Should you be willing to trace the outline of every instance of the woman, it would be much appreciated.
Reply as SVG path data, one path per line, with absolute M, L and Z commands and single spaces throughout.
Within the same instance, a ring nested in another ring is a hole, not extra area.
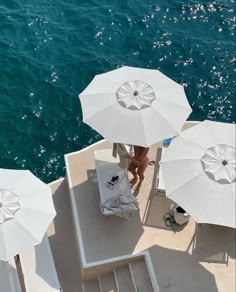
M 133 179 L 129 182 L 132 184 L 136 184 L 138 182 L 138 184 L 134 186 L 133 190 L 139 190 L 141 186 L 144 179 L 144 173 L 149 163 L 149 159 L 147 156 L 149 149 L 144 147 L 134 145 L 134 156 L 129 156 L 130 159 L 129 170 L 132 174 L 133 175 Z

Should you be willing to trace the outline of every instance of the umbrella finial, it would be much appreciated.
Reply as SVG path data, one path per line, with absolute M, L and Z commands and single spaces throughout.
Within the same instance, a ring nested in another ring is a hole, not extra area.
M 133 93 L 134 96 L 138 96 L 139 93 L 136 89 Z
M 224 166 L 228 165 L 228 161 L 224 159 L 222 162 L 223 167 Z

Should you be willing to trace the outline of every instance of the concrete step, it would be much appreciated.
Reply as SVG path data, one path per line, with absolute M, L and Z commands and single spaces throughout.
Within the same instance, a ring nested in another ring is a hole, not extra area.
M 99 280 L 97 279 L 92 279 L 94 280 L 89 280 L 83 281 L 82 285 L 83 289 L 83 292 L 101 292 L 100 289 L 99 284 Z
M 133 277 L 134 282 L 136 287 L 136 291 L 139 292 L 154 292 L 150 277 L 147 268 L 146 263 L 144 259 L 136 261 L 134 261 L 130 262 L 129 265 L 131 273 Z
M 118 286 L 119 288 L 119 292 L 136 292 L 135 289 L 131 273 L 128 265 L 120 267 L 116 269 L 115 268 L 115 273 L 117 281 Z
M 99 279 L 101 292 L 119 292 L 118 290 L 116 281 L 114 272 L 110 272 L 112 273 L 103 274 L 105 275 L 101 275 L 97 278 Z

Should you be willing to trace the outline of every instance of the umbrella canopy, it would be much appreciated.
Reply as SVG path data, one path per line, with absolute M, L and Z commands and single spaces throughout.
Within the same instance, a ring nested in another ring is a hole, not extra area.
M 88 86 L 80 95 L 83 113 L 83 121 L 97 131 L 109 141 L 137 145 L 147 147 L 154 143 L 166 138 L 175 136 L 180 133 L 183 124 L 191 112 L 191 108 L 186 97 L 183 86 L 172 80 L 157 70 L 143 69 L 124 66 L 118 69 L 102 74 L 96 76 Z
M 198 125 L 184 131 L 177 137 L 172 142 L 166 151 L 161 162 L 167 195 L 170 198 L 182 207 L 200 223 L 209 223 L 227 226 L 236 228 L 235 213 L 235 182 L 236 178 L 235 167 L 235 132 L 236 128 L 235 124 L 231 124 L 206 121 Z
M 50 223 L 56 214 L 53 203 L 50 187 L 45 184 L 37 178 L 28 170 L 16 170 L 0 169 L 0 260 L 4 260 L 7 261 L 24 250 L 31 247 L 36 244 L 40 243 Z

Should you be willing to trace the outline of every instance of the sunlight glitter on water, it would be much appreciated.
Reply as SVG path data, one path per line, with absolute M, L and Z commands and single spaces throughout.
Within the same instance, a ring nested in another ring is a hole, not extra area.
M 82 112 L 78 95 L 89 83 L 95 75 L 126 65 L 160 70 L 171 78 L 184 85 L 190 103 L 194 110 L 189 119 L 198 120 L 208 119 L 226 122 L 235 122 L 234 110 L 235 66 L 235 1 L 166 1 L 162 0 L 157 2 L 153 0 L 143 1 L 114 1 L 97 0 L 82 2 L 72 0 L 68 2 L 60 0 L 54 2 L 46 0 L 26 2 L 19 0 L 17 4 L 13 1 L 2 0 L 0 14 L 1 19 L 0 54 L 1 65 L 0 70 L 1 77 L 0 84 L 1 91 L 0 102 L 0 141 L 1 145 L 0 154 L 2 167 L 11 168 L 28 168 L 42 179 L 48 182 L 64 175 L 64 154 L 80 149 L 98 140 L 102 137 L 82 122 Z

